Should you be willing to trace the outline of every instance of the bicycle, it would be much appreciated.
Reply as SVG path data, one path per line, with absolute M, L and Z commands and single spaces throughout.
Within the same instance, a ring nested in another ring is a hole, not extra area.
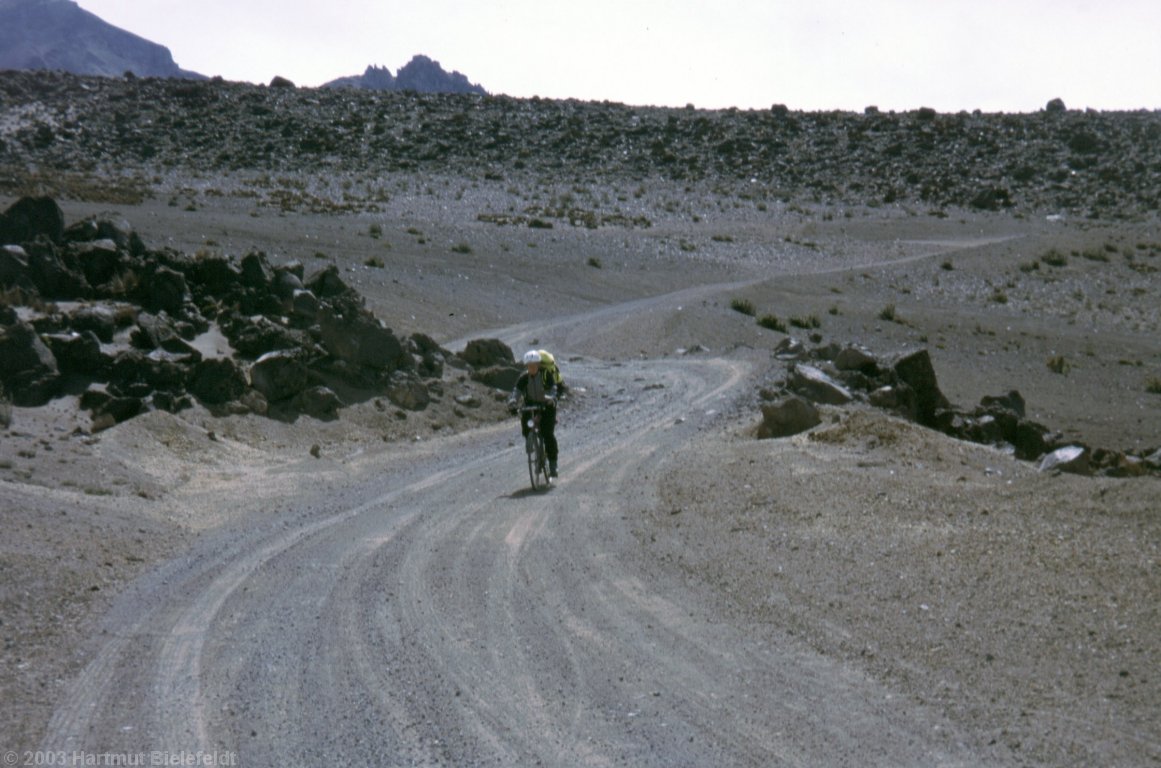
M 545 406 L 538 404 L 527 404 L 520 408 L 521 421 L 527 426 L 526 442 L 525 446 L 531 485 L 534 490 L 540 490 L 549 487 L 551 483 L 548 466 L 545 445 L 540 432 L 540 418 Z

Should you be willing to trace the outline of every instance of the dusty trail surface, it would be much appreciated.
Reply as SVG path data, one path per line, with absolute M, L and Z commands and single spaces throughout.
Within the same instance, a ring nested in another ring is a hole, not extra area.
M 735 299 L 789 322 L 788 333 L 882 353 L 929 348 L 944 394 L 960 405 L 1018 388 L 1032 417 L 1098 447 L 1153 447 L 1161 430 L 1161 398 L 1149 389 L 1160 368 L 1156 266 L 1161 244 L 1156 223 L 1055 222 L 958 212 L 945 219 L 902 209 L 812 210 L 651 184 L 605 197 L 649 207 L 651 228 L 504 228 L 478 220 L 480 211 L 524 210 L 520 195 L 558 196 L 562 189 L 403 181 L 390 206 L 375 215 L 293 213 L 205 193 L 184 209 L 161 198 L 122 212 L 151 243 L 238 255 L 259 246 L 276 259 L 336 266 L 399 333 L 427 332 L 451 350 L 484 336 L 555 350 L 576 393 L 561 416 L 562 478 L 548 494 L 530 493 L 515 426 L 491 392 L 458 369 L 444 372 L 445 396 L 419 413 L 358 401 L 333 422 L 213 415 L 199 405 L 179 414 L 152 412 L 95 435 L 72 397 L 39 409 L 17 409 L 0 445 L 1 748 L 96 756 L 205 749 L 236 755 L 238 765 L 1155 765 L 1161 758 L 1155 707 L 1161 696 L 1158 481 L 1046 474 L 996 448 L 958 442 L 862 404 L 823 408 L 823 425 L 790 439 L 755 441 L 760 388 L 777 390 L 786 371 L 771 353 L 787 337 L 732 309 Z M 73 202 L 70 221 L 105 209 Z M 1053 357 L 1069 361 L 1067 376 L 1045 365 Z M 478 407 L 457 406 L 462 391 L 477 395 Z
M 422 458 L 400 463 L 378 458 L 359 467 L 360 480 L 335 491 L 303 488 L 274 516 L 257 511 L 236 527 L 213 534 L 127 591 L 107 618 L 108 639 L 53 719 L 43 748 L 72 752 L 233 751 L 245 766 L 367 762 L 388 765 L 554 764 L 977 765 L 998 758 L 966 746 L 953 726 L 909 698 L 777 631 L 749 632 L 731 622 L 694 586 L 645 564 L 629 509 L 653 503 L 647 479 L 668 454 L 712 422 L 753 371 L 749 362 L 716 358 L 625 365 L 579 362 L 572 366 L 574 385 L 589 393 L 567 415 L 561 431 L 569 470 L 548 493 L 530 492 L 508 425 L 446 442 Z

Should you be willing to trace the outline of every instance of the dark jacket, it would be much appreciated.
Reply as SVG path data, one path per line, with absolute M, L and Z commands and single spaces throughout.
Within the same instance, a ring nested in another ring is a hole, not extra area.
M 545 396 L 554 400 L 557 396 L 558 392 L 556 381 L 551 371 L 542 366 L 535 377 L 539 380 L 539 387 L 531 378 L 527 370 L 521 373 L 516 382 L 513 390 L 509 398 L 509 402 L 514 402 L 519 396 L 527 402 L 544 402 L 543 397 L 537 397 L 537 390 Z

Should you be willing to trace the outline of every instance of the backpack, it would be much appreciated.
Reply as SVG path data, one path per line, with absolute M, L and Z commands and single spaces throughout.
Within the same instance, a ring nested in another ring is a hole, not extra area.
M 554 356 L 546 350 L 537 350 L 541 357 L 541 366 L 545 373 L 549 374 L 557 387 L 563 389 L 564 386 L 562 374 L 556 364 Z

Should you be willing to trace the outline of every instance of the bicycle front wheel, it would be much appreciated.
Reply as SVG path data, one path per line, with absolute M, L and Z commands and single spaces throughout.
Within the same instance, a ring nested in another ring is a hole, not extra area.
M 530 480 L 533 489 L 537 489 L 537 459 L 536 438 L 533 434 L 529 434 L 526 444 L 526 453 Z

